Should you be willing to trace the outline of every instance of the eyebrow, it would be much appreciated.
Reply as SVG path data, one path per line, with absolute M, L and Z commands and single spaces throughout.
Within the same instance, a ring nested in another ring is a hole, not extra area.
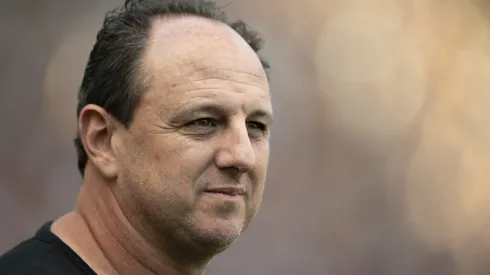
M 200 102 L 200 103 L 187 104 L 177 109 L 178 116 L 180 117 L 184 116 L 187 117 L 197 113 L 206 113 L 213 114 L 219 116 L 224 116 L 229 114 L 232 112 L 225 106 L 221 104 L 213 103 Z M 262 109 L 256 109 L 246 116 L 249 118 L 259 118 L 264 119 L 267 123 L 271 124 L 273 121 L 273 117 L 272 113 L 266 110 Z

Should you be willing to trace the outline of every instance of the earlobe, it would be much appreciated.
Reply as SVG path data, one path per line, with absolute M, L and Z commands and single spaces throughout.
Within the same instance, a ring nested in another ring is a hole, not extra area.
M 88 161 L 98 170 L 101 175 L 108 179 L 114 179 L 117 175 L 117 164 L 114 152 L 111 145 L 112 136 L 114 132 L 114 128 L 107 112 L 99 106 L 91 104 L 89 104 L 82 109 L 79 116 L 78 127 L 79 134 L 88 157 Z

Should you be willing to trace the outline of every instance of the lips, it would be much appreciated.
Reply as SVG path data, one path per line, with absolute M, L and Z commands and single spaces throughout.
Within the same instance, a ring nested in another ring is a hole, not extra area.
M 218 188 L 210 188 L 205 190 L 205 192 L 209 193 L 220 194 L 231 196 L 241 196 L 245 195 L 245 189 L 240 187 L 220 187 Z

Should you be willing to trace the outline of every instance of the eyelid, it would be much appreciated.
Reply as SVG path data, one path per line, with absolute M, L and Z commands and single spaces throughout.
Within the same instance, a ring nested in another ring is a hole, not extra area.
M 269 125 L 266 123 L 259 121 L 247 121 L 247 125 L 249 123 L 255 124 L 264 129 L 267 129 Z
M 254 121 L 252 122 L 248 122 L 248 123 L 252 123 L 256 125 L 255 128 L 249 130 L 249 135 L 254 136 L 260 135 L 261 137 L 268 136 L 269 134 L 269 129 L 268 125 L 262 122 Z M 247 128 L 248 128 L 248 124 L 247 123 Z
M 192 125 L 202 121 L 205 121 L 206 120 L 212 123 L 218 124 L 218 120 L 214 118 L 208 117 L 201 117 L 203 118 L 198 118 L 194 119 L 187 123 L 187 125 Z
M 228 122 L 224 122 L 217 118 L 209 116 L 201 116 L 203 117 L 195 118 L 184 124 L 185 126 L 198 127 L 206 127 L 208 126 L 198 125 L 198 123 L 204 121 L 204 120 L 209 121 L 209 123 L 214 125 L 208 125 L 211 127 L 217 126 L 223 123 L 227 123 Z M 255 128 L 265 132 L 269 130 L 269 124 L 265 122 L 257 120 L 252 120 L 254 121 L 245 121 L 245 124 L 249 129 L 250 125 L 255 126 Z

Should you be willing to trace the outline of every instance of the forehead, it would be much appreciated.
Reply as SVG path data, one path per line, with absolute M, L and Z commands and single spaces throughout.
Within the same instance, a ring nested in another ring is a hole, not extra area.
M 150 90 L 145 96 L 147 100 L 154 101 L 160 98 L 166 102 L 180 102 L 194 98 L 215 98 L 222 97 L 225 93 L 230 99 L 239 97 L 253 101 L 263 101 L 262 106 L 270 101 L 268 81 L 261 63 L 257 55 L 240 35 L 223 23 L 209 19 L 190 16 L 176 16 L 155 19 L 147 49 L 143 58 L 144 71 L 149 75 Z
M 151 33 L 147 50 L 143 59 L 143 65 L 152 78 L 158 81 L 164 81 L 169 84 L 177 84 L 191 76 L 204 76 L 217 77 L 221 74 L 236 72 L 237 74 L 250 75 L 249 80 L 268 88 L 265 72 L 257 55 L 239 34 L 223 23 L 209 19 L 189 15 L 184 16 L 173 16 L 156 19 Z

